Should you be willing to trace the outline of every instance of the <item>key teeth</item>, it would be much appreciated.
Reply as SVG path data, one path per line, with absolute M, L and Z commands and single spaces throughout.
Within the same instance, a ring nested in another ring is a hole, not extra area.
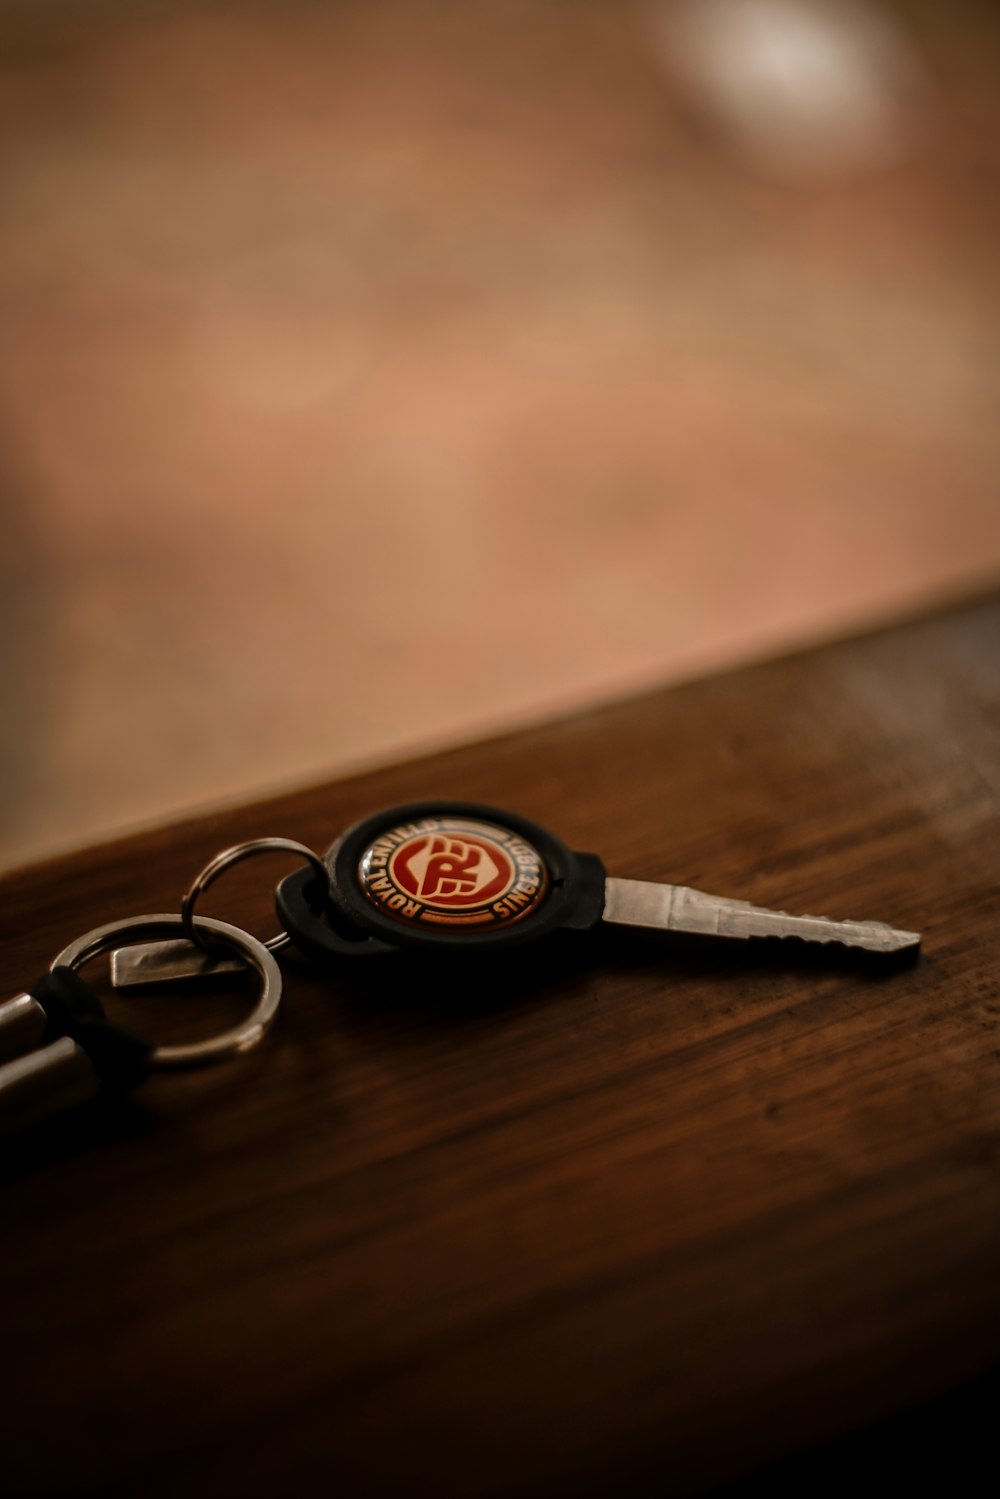
M 836 944 L 849 948 L 888 954 L 920 949 L 921 934 L 893 928 L 889 923 L 849 918 L 834 918 L 803 913 L 790 913 L 784 910 L 772 911 L 767 908 L 758 908 L 764 914 L 773 915 L 790 922 L 814 922 L 822 924 L 827 930 L 806 934 L 795 930 L 771 934 L 781 940 L 793 940 L 822 945 Z M 887 940 L 874 944 L 864 939 L 867 933 Z M 854 933 L 844 930 L 854 928 Z
M 876 952 L 900 952 L 920 947 L 920 934 L 893 928 L 890 924 L 876 921 L 856 921 L 852 918 L 836 919 L 823 916 L 805 915 L 798 919 L 830 924 L 830 931 L 812 934 L 804 939 L 793 932 L 786 933 L 789 938 L 823 944 L 834 944 Z M 865 940 L 868 933 L 883 940 L 875 944 Z M 836 928 L 855 928 L 854 933 Z M 789 915 L 782 911 L 781 916 Z

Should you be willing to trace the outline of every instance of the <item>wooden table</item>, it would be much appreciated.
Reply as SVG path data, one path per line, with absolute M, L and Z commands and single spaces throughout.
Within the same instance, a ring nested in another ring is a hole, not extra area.
M 125 1105 L 98 1107 L 5 1142 L 3 1197 L 4 1493 L 600 1495 L 693 1492 L 942 1396 L 993 1366 L 1000 1348 L 1000 602 L 985 600 L 869 636 L 598 709 L 496 740 L 153 832 L 13 875 L 3 883 L 4 987 L 18 991 L 70 937 L 121 914 L 174 908 L 191 874 L 220 845 L 278 832 L 318 845 L 371 809 L 419 797 L 464 797 L 517 809 L 604 858 L 611 873 L 687 883 L 789 909 L 880 918 L 925 933 L 919 963 L 887 971 L 804 949 L 614 934 L 486 972 L 477 988 L 396 963 L 323 977 L 287 960 L 285 1006 L 272 1038 L 254 1055 L 215 1072 L 154 1078 Z M 117 999 L 134 1022 L 212 1027 L 234 998 Z M 266 866 L 256 863 L 230 895 L 248 924 L 267 928 Z

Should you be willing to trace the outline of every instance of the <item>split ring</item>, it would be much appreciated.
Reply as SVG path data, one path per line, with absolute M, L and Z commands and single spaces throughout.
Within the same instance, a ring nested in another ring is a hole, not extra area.
M 263 943 L 235 926 L 210 918 L 200 917 L 196 919 L 197 928 L 209 931 L 213 941 L 231 949 L 259 974 L 261 985 L 256 1004 L 248 1017 L 240 1024 L 202 1042 L 155 1047 L 149 1059 L 152 1070 L 184 1069 L 216 1063 L 251 1050 L 265 1037 L 278 1011 L 282 987 L 281 975 L 276 961 Z M 156 914 L 124 919 L 96 928 L 68 945 L 52 960 L 51 968 L 67 967 L 75 971 L 92 958 L 124 941 L 141 936 L 153 940 L 173 937 L 188 925 L 179 914 Z
M 196 901 L 225 870 L 244 859 L 261 853 L 274 852 L 288 852 L 297 854 L 310 864 L 321 880 L 325 891 L 329 885 L 329 871 L 321 858 L 306 846 L 294 840 L 278 837 L 268 837 L 252 840 L 223 850 L 208 863 L 195 879 L 183 898 L 180 917 L 186 937 L 204 951 L 211 952 L 213 944 L 202 938 L 197 929 L 203 918 L 195 919 L 194 913 Z M 282 931 L 261 944 L 270 952 L 278 951 L 290 942 L 289 933 Z

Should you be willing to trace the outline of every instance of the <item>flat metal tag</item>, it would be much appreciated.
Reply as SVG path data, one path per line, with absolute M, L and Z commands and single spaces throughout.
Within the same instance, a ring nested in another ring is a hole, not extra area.
M 215 957 L 184 938 L 130 945 L 112 951 L 110 967 L 112 986 L 120 990 L 138 990 L 191 980 L 210 980 L 217 977 L 228 978 L 246 972 L 246 963 L 239 957 Z

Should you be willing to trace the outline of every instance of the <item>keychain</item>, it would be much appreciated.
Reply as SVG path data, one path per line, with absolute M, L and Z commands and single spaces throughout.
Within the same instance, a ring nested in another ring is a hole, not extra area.
M 559 931 L 585 933 L 604 923 L 730 938 L 778 937 L 837 944 L 881 955 L 916 953 L 920 936 L 877 922 L 794 916 L 684 887 L 609 877 L 597 855 L 575 852 L 543 827 L 502 809 L 466 802 L 421 802 L 387 809 L 359 822 L 336 840 L 323 858 L 290 839 L 261 839 L 222 852 L 197 878 L 183 901 L 187 921 L 192 921 L 195 900 L 226 867 L 255 853 L 283 849 L 299 853 L 311 866 L 283 878 L 276 891 L 276 906 L 284 931 L 268 945 L 274 947 L 290 941 L 319 967 L 408 949 L 441 954 L 489 954 L 543 939 Z M 183 940 L 119 949 L 113 958 L 113 980 L 117 987 L 135 987 L 231 968 Z M 188 935 L 200 949 L 210 946 L 193 928 Z
M 487 957 L 561 933 L 584 934 L 604 924 L 737 939 L 788 938 L 860 949 L 880 957 L 917 954 L 920 935 L 878 922 L 791 915 L 681 886 L 609 877 L 597 855 L 573 851 L 546 829 L 513 813 L 476 803 L 427 801 L 386 809 L 352 826 L 321 857 L 294 839 L 261 838 L 224 850 L 203 869 L 185 895 L 178 915 L 143 916 L 106 925 L 77 940 L 57 956 L 47 977 L 0 1009 L 0 1063 L 0 1109 L 0 1118 L 28 1117 L 105 1090 L 129 1088 L 152 1071 L 204 1065 L 243 1053 L 260 1043 L 274 1019 L 282 991 L 275 953 L 290 942 L 321 968 L 397 952 Z M 247 1021 L 206 1042 L 158 1048 L 108 1021 L 95 995 L 74 972 L 87 960 L 112 948 L 112 986 L 126 990 L 255 968 L 262 982 L 257 1002 Z M 245 858 L 276 851 L 296 852 L 309 866 L 283 878 L 274 897 L 283 929 L 264 944 L 233 925 L 196 915 L 196 901 L 224 871 Z
M 732 938 L 776 937 L 842 945 L 888 955 L 918 948 L 920 936 L 873 921 L 834 921 L 826 918 L 789 915 L 684 887 L 610 877 L 595 854 L 574 852 L 546 829 L 514 814 L 481 804 L 422 802 L 383 811 L 355 825 L 333 844 L 323 860 L 329 875 L 328 915 L 318 914 L 308 870 L 285 877 L 275 894 L 279 915 L 294 943 L 315 961 L 395 948 L 491 953 L 539 940 L 557 931 L 586 932 L 603 923 Z

